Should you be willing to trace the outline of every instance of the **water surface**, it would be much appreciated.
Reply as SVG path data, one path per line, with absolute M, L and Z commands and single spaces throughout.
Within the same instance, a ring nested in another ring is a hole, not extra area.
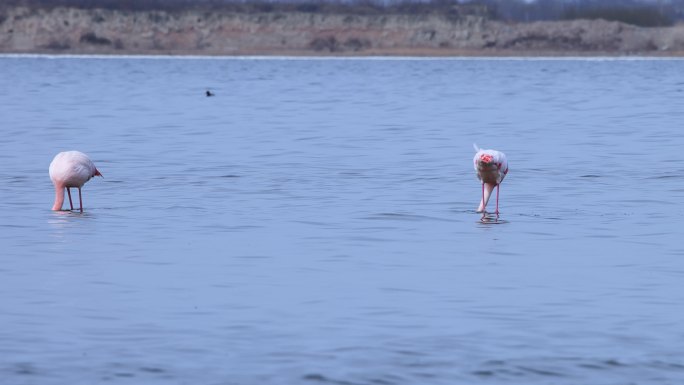
M 684 198 L 683 60 L 302 59 L 104 58 L 1 57 L 0 62 L 0 211 L 0 296 L 0 383 L 13 384 L 670 384 L 684 382 L 682 202 Z M 54 192 L 46 170 L 55 153 L 74 148 L 89 154 L 103 175 L 83 187 L 85 213 L 50 211 Z M 473 143 L 507 152 L 511 170 L 501 186 L 501 221 L 483 223 L 475 212 L 481 190 L 472 167 Z

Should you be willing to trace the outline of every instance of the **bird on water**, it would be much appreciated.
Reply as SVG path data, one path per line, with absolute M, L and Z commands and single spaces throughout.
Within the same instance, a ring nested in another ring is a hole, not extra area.
M 499 188 L 500 184 L 504 179 L 508 172 L 508 162 L 505 154 L 499 151 L 490 149 L 482 149 L 474 144 L 476 153 L 473 160 L 478 179 L 482 182 L 482 197 L 477 212 L 486 213 L 485 209 L 495 186 L 497 190 L 495 215 L 499 215 Z
M 52 210 L 57 211 L 61 210 L 64 202 L 64 190 L 66 189 L 69 198 L 70 210 L 74 209 L 71 196 L 70 188 L 74 187 L 78 189 L 79 196 L 80 212 L 83 212 L 81 189 L 84 184 L 94 176 L 102 176 L 88 156 L 78 151 L 68 151 L 58 153 L 52 161 L 49 167 L 49 175 L 55 187 L 55 201 Z

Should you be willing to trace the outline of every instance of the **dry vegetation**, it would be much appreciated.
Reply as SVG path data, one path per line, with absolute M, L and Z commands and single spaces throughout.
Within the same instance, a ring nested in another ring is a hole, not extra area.
M 122 11 L 145 11 L 156 10 L 168 12 L 178 12 L 193 10 L 251 13 L 276 12 L 303 12 L 308 13 L 374 15 L 381 14 L 440 14 L 458 17 L 464 14 L 473 14 L 486 17 L 491 20 L 523 22 L 584 19 L 600 19 L 647 27 L 670 26 L 684 18 L 684 0 L 673 0 L 656 2 L 640 0 L 538 0 L 530 2 L 523 0 L 432 0 L 424 1 L 412 0 L 384 1 L 362 0 L 329 0 L 325 1 L 307 0 L 130 0 L 3 0 L 0 7 L 22 6 L 32 8 L 41 8 L 70 7 L 84 9 L 106 9 Z
M 665 3 L 644 3 L 639 0 L 612 2 L 608 0 L 576 0 L 570 3 L 559 0 L 540 0 L 530 3 L 520 0 L 472 0 L 466 3 L 448 0 L 390 2 L 328 0 L 257 1 L 205 0 L 0 0 L 0 52 L 125 53 L 156 53 L 229 55 L 240 54 L 281 54 L 334 53 L 370 55 L 377 54 L 455 55 L 544 54 L 644 54 L 681 55 L 684 51 L 684 24 L 676 25 L 682 0 Z

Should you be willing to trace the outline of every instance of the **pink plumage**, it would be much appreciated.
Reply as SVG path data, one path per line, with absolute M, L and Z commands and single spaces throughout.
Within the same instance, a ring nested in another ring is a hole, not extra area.
M 70 188 L 74 187 L 78 189 L 79 195 L 80 211 L 83 212 L 83 207 L 81 193 L 81 187 L 94 176 L 102 176 L 88 156 L 78 151 L 68 151 L 58 153 L 50 164 L 49 171 L 50 178 L 55 186 L 55 201 L 52 210 L 58 211 L 62 209 L 64 198 L 64 188 L 68 193 L 71 210 L 73 210 Z

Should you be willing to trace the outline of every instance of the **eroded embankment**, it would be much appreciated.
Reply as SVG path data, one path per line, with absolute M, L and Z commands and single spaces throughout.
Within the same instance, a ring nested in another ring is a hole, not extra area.
M 473 54 L 484 55 L 515 54 L 613 54 L 678 55 L 684 51 L 684 26 L 660 28 L 641 28 L 617 22 L 579 20 L 573 21 L 509 24 L 488 20 L 482 16 L 466 15 L 459 16 L 434 14 L 412 15 L 403 14 L 371 15 L 292 12 L 213 12 L 187 10 L 178 12 L 150 11 L 129 12 L 99 9 L 88 10 L 71 8 L 36 9 L 16 7 L 0 11 L 0 52 L 25 53 L 176 54 L 230 55 L 245 54 L 344 54 L 367 55 L 378 54 L 443 55 Z

